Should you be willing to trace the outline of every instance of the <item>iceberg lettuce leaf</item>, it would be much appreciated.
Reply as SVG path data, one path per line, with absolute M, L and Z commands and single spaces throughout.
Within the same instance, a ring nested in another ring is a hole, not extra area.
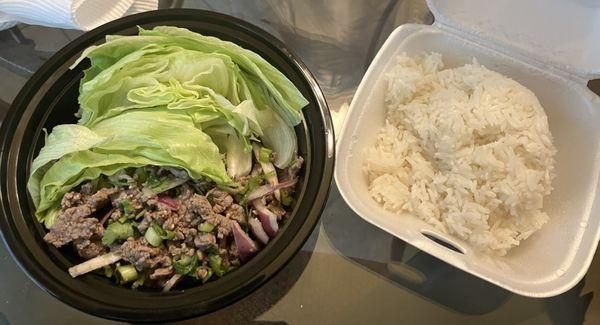
M 86 58 L 92 61 L 80 83 L 79 106 L 80 118 L 77 125 L 62 125 L 55 127 L 32 165 L 28 188 L 37 210 L 36 216 L 49 227 L 60 210 L 60 199 L 83 182 L 105 175 L 110 176 L 126 168 L 153 165 L 185 169 L 192 179 L 206 178 L 223 185 L 231 185 L 235 179 L 247 175 L 252 167 L 251 141 L 262 141 L 264 145 L 274 151 L 274 164 L 280 168 L 286 168 L 297 155 L 297 142 L 294 126 L 302 122 L 301 109 L 309 103 L 290 80 L 258 54 L 230 42 L 198 34 L 182 28 L 159 26 L 151 30 L 139 29 L 139 36 L 107 36 L 106 43 L 87 48 L 74 66 Z
M 40 221 L 44 221 L 51 211 L 59 207 L 62 196 L 86 180 L 96 179 L 101 175 L 109 176 L 125 168 L 150 165 L 174 167 L 184 169 L 193 179 L 208 178 L 219 184 L 230 184 L 231 180 L 227 173 L 222 159 L 217 147 L 208 135 L 196 127 L 189 116 L 163 111 L 136 110 L 127 112 L 101 122 L 86 131 L 95 139 L 103 139 L 83 150 L 72 151 L 60 156 L 56 154 L 52 158 L 60 158 L 45 170 L 43 177 L 30 178 L 28 188 L 37 207 L 36 215 Z M 72 137 L 62 137 L 60 141 L 53 141 L 54 147 L 67 147 L 78 140 Z M 86 128 L 78 125 L 63 125 L 62 128 Z M 34 165 L 42 164 L 44 160 L 35 159 Z M 34 196 L 35 191 L 39 194 Z

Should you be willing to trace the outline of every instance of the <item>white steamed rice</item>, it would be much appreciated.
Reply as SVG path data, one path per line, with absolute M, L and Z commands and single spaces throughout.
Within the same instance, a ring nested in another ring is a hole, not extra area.
M 388 112 L 385 126 L 381 129 L 375 146 L 366 153 L 364 167 L 369 183 L 369 193 L 384 209 L 400 214 L 414 215 L 444 232 L 466 240 L 476 249 L 502 255 L 541 228 L 549 217 L 543 210 L 543 197 L 551 192 L 555 150 L 544 109 L 531 91 L 515 81 L 488 69 L 476 62 L 453 69 L 443 69 L 442 55 L 434 53 L 412 57 L 399 55 L 395 64 L 386 77 L 387 84 L 386 101 Z

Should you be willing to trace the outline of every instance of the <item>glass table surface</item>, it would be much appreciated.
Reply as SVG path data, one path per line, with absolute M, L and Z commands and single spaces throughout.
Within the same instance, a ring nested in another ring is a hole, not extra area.
M 585 278 L 574 288 L 559 296 L 543 299 L 526 298 L 509 292 L 457 269 L 419 250 L 364 221 L 347 206 L 333 183 L 327 204 L 318 225 L 302 249 L 285 268 L 266 284 L 243 300 L 212 314 L 180 322 L 186 324 L 285 323 L 294 324 L 531 324 L 600 324 L 600 298 L 594 296 L 600 289 L 600 251 L 596 256 Z M 333 113 L 345 110 L 370 62 L 393 28 L 406 23 L 433 23 L 433 18 L 423 0 L 230 0 L 166 1 L 162 0 L 159 8 L 179 7 L 207 9 L 232 15 L 257 25 L 281 40 L 301 58 L 318 80 Z M 23 273 L 12 259 L 4 246 L 0 244 L 0 324 L 106 324 L 112 322 L 86 314 L 64 304 L 39 288 Z M 0 31 L 0 120 L 4 118 L 10 104 L 26 81 L 52 54 L 83 32 L 38 26 L 18 25 L 10 30 Z M 590 82 L 590 88 L 600 94 L 599 82 Z

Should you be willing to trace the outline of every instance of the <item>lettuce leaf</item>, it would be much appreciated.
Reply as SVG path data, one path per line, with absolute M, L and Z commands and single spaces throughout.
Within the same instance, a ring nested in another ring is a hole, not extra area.
M 272 108 L 276 110 L 287 123 L 292 126 L 299 124 L 302 120 L 301 109 L 309 103 L 290 80 L 273 66 L 257 54 L 230 42 L 192 32 L 186 29 L 168 26 L 158 26 L 149 31 L 140 27 L 138 36 L 118 37 L 108 38 L 106 43 L 91 48 L 83 53 L 82 57 L 89 57 L 92 62 L 92 68 L 88 69 L 82 83 L 82 87 L 88 81 L 93 79 L 106 69 L 118 63 L 121 59 L 130 55 L 135 56 L 130 60 L 136 60 L 135 53 L 141 50 L 153 50 L 153 47 L 159 45 L 163 47 L 177 47 L 198 52 L 216 54 L 223 54 L 239 67 L 241 78 L 238 82 L 248 84 L 252 89 L 249 94 L 251 98 L 245 97 L 243 99 L 252 99 L 259 109 L 268 109 L 260 104 L 267 103 L 273 103 Z M 243 86 L 238 88 L 238 95 L 244 91 Z
M 245 141 L 237 136 L 235 132 L 232 128 L 225 126 L 215 126 L 206 129 L 206 131 L 221 150 L 226 159 L 226 168 L 229 176 L 236 179 L 249 174 L 252 168 L 252 152 L 248 148 Z
M 271 110 L 264 110 L 260 111 L 257 111 L 256 117 L 260 125 L 264 125 L 263 132 L 261 139 L 264 145 L 275 153 L 274 165 L 279 168 L 285 168 L 296 158 L 297 152 L 297 145 L 296 136 L 294 128 L 290 126 L 275 112 Z
M 273 66 L 257 54 L 249 50 L 243 48 L 233 43 L 221 40 L 217 38 L 198 34 L 190 31 L 186 29 L 169 26 L 157 26 L 151 30 L 147 30 L 140 28 L 139 36 L 154 35 L 173 39 L 179 42 L 182 47 L 189 45 L 191 49 L 196 49 L 207 52 L 212 52 L 223 53 L 231 57 L 234 62 L 240 66 L 242 70 L 255 79 L 253 84 L 260 86 L 265 88 L 265 92 L 269 94 L 269 100 L 274 101 L 278 105 L 273 105 L 280 115 L 291 125 L 298 125 L 302 120 L 302 115 L 300 110 L 309 103 L 302 95 L 289 79 Z M 252 99 L 256 102 L 263 102 L 267 100 L 256 100 L 256 97 L 266 96 L 266 93 L 256 92 L 252 92 Z
M 297 141 L 293 127 L 302 121 L 301 108 L 307 105 L 307 101 L 289 79 L 258 55 L 235 44 L 195 33 L 181 28 L 160 26 L 150 30 L 140 29 L 140 36 L 112 37 L 104 44 L 95 47 L 83 54 L 92 60 L 92 66 L 102 67 L 101 72 L 89 68 L 82 83 L 81 90 L 91 95 L 81 95 L 82 122 L 86 124 L 129 109 L 161 105 L 169 109 L 186 108 L 186 114 L 193 114 L 195 109 L 210 109 L 231 113 L 223 115 L 248 147 L 248 137 L 259 138 L 265 136 L 265 145 L 272 145 L 277 157 L 276 166 L 282 168 L 291 162 L 296 153 Z M 241 128 L 240 119 L 245 119 L 247 124 L 252 124 L 250 135 Z M 263 135 L 263 128 L 268 131 Z M 260 111 L 263 118 L 259 120 Z
M 110 176 L 125 168 L 153 165 L 174 167 L 184 169 L 193 179 L 208 178 L 219 184 L 228 184 L 232 182 L 226 171 L 217 147 L 208 135 L 196 127 L 190 117 L 165 111 L 138 110 L 127 112 L 101 122 L 81 134 L 87 134 L 90 139 L 103 139 L 85 149 L 66 153 L 44 171 L 43 177 L 30 177 L 28 188 L 37 207 L 36 215 L 39 221 L 48 220 L 59 206 L 61 198 L 68 192 L 86 180 L 93 180 L 102 175 Z M 62 142 L 52 141 L 52 147 L 66 147 L 79 140 L 71 137 L 62 137 Z M 71 129 L 82 130 L 83 126 L 75 125 L 62 125 L 60 129 Z M 48 159 L 41 155 L 32 164 L 38 166 Z
M 87 127 L 76 125 L 57 125 L 53 130 L 51 134 L 47 137 L 45 145 L 32 163 L 30 177 L 28 181 L 28 189 L 35 204 L 40 201 L 40 190 L 39 186 L 41 179 L 48 169 L 54 161 L 70 153 L 89 149 L 107 139 L 91 131 Z
M 61 125 L 55 127 L 32 165 L 28 188 L 37 209 L 35 216 L 49 227 L 60 210 L 60 201 L 64 195 L 85 181 L 95 179 L 102 175 L 110 176 L 126 168 L 151 165 L 180 168 L 186 171 L 192 179 L 209 179 L 221 185 L 233 185 L 233 180 L 248 174 L 252 166 L 251 141 L 260 141 L 275 152 L 275 166 L 285 168 L 296 157 L 297 141 L 293 127 L 303 121 L 301 109 L 309 103 L 288 78 L 260 56 L 235 44 L 180 28 L 160 26 L 150 30 L 140 29 L 137 36 L 108 36 L 105 43 L 87 48 L 75 65 L 88 57 L 91 61 L 91 67 L 86 69 L 80 83 L 79 106 L 80 119 L 77 124 Z

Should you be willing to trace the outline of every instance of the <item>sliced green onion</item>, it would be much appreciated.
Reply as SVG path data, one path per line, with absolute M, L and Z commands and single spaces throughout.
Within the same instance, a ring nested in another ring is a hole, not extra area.
M 182 258 L 178 260 L 178 263 L 182 265 L 182 266 L 186 266 L 190 264 L 192 261 L 192 256 L 187 256 L 187 255 Z
M 141 217 L 144 216 L 145 212 L 143 209 L 142 211 L 141 211 L 136 215 L 135 215 L 134 219 L 137 220 Z
M 154 246 L 159 246 L 162 242 L 162 240 L 172 240 L 175 236 L 175 232 L 168 230 L 164 230 L 162 227 L 155 223 L 152 223 L 146 232 L 145 237 L 148 242 Z
M 135 235 L 134 226 L 137 226 L 133 222 L 129 221 L 130 222 L 114 222 L 109 224 L 105 230 L 101 241 L 103 245 L 107 246 L 110 245 L 116 241 L 124 240 Z
M 289 206 L 291 205 L 293 201 L 292 197 L 288 195 L 283 195 L 281 199 L 282 199 L 281 203 L 285 206 Z
M 116 268 L 116 276 L 120 283 L 123 284 L 128 283 L 134 281 L 138 278 L 138 273 L 134 266 L 132 265 L 121 265 Z
M 124 214 L 127 215 L 131 213 L 132 211 L 131 205 L 129 201 L 125 200 L 124 199 L 121 203 L 121 204 L 123 208 Z
M 177 273 L 183 275 L 187 275 L 195 272 L 199 262 L 198 257 L 195 253 L 194 255 L 190 256 L 186 256 L 181 258 L 177 260 L 173 260 L 172 264 L 174 268 Z
M 148 243 L 155 247 L 159 246 L 162 244 L 162 240 L 163 240 L 159 233 L 157 232 L 156 227 L 150 226 L 146 231 L 144 237 Z
M 265 175 L 258 175 L 250 178 L 247 183 L 244 190 L 243 191 L 242 201 L 243 205 L 246 205 L 247 198 L 249 194 L 261 185 L 261 184 L 265 179 Z
M 166 235 L 161 236 L 163 239 L 170 240 L 174 238 L 175 236 L 175 232 L 169 230 L 165 230 Z
M 218 255 L 210 255 L 209 258 L 209 263 L 213 273 L 220 277 L 221 277 L 227 272 L 223 269 L 222 264 L 222 260 L 220 256 Z
M 259 153 L 259 161 L 263 163 L 267 163 L 270 162 L 271 154 L 272 154 L 272 150 L 264 147 L 261 147 Z
M 198 229 L 199 231 L 209 233 L 213 231 L 215 227 L 214 225 L 208 222 L 202 222 L 198 227 Z

